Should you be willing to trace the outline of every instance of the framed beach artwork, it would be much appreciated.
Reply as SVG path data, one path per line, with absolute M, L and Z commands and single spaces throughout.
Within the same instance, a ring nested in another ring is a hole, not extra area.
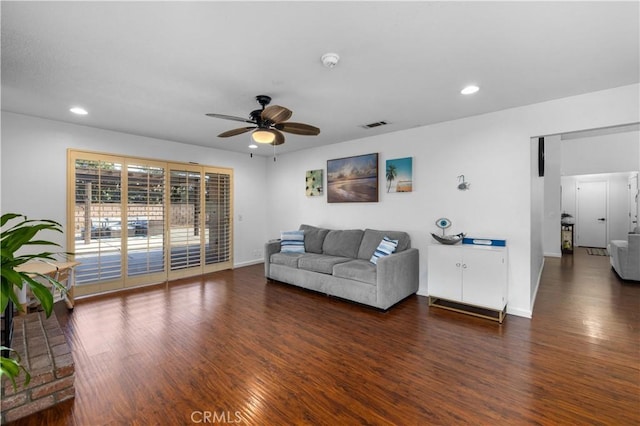
M 378 202 L 378 153 L 363 155 L 330 160 L 327 161 L 327 202 L 332 203 L 359 202 Z
M 317 170 L 310 170 L 306 172 L 306 195 L 310 197 L 323 195 L 323 169 Z
M 386 188 L 388 193 L 399 192 L 412 192 L 412 157 L 406 157 L 408 158 L 403 158 L 388 160 L 386 162 L 385 176 L 386 180 Z

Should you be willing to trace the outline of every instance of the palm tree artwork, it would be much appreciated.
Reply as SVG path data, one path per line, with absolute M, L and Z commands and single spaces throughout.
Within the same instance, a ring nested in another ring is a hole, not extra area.
M 412 157 L 407 157 L 405 158 L 390 159 L 386 161 L 386 169 L 387 193 L 395 193 L 412 192 L 413 161 Z
M 392 183 L 395 179 L 397 176 L 397 169 L 395 165 L 388 162 L 386 171 L 387 187 L 387 191 L 389 194 L 391 187 Z

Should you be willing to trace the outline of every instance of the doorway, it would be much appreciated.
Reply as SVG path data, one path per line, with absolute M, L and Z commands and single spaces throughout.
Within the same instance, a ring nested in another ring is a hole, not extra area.
M 537 137 L 531 139 L 532 205 L 539 206 L 540 212 L 534 212 L 533 218 L 539 218 L 543 228 L 532 225 L 535 238 L 541 238 L 542 252 L 539 257 L 562 257 L 561 222 L 575 224 L 574 231 L 579 232 L 577 181 L 607 181 L 607 203 L 604 213 L 595 217 L 596 225 L 603 225 L 599 218 L 604 218 L 604 226 L 600 226 L 601 233 L 597 242 L 590 242 L 591 238 L 588 231 L 586 236 L 582 233 L 580 241 L 574 241 L 575 245 L 607 247 L 609 240 L 625 239 L 631 226 L 638 226 L 638 211 L 636 206 L 635 193 L 628 187 L 637 188 L 640 165 L 640 124 L 634 123 L 628 125 L 572 132 L 545 136 L 545 169 L 544 177 L 539 177 L 537 167 Z M 603 243 L 602 230 L 606 230 Z M 583 231 L 586 226 L 584 222 L 582 226 Z M 583 215 L 583 221 L 588 215 Z

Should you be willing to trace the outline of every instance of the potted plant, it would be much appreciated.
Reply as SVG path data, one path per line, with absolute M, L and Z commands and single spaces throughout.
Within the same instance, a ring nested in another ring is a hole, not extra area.
M 16 270 L 19 266 L 29 261 L 38 260 L 56 260 L 54 252 L 46 251 L 35 253 L 28 253 L 24 250 L 36 246 L 59 246 L 59 244 L 49 241 L 36 238 L 39 233 L 43 231 L 63 232 L 62 224 L 51 220 L 30 220 L 24 215 L 12 213 L 2 215 L 0 220 L 1 236 L 1 256 L 0 261 L 1 273 L 0 296 L 0 311 L 5 312 L 10 300 L 21 310 L 21 305 L 13 287 L 20 289 L 26 284 L 35 298 L 39 301 L 47 317 L 51 315 L 53 308 L 53 295 L 49 287 L 34 279 L 38 276 L 46 281 L 57 290 L 66 293 L 66 287 L 50 276 L 41 274 L 29 274 Z M 0 377 L 6 375 L 12 382 L 15 389 L 16 379 L 22 369 L 25 374 L 25 386 L 30 382 L 30 374 L 20 363 L 19 355 L 9 347 L 1 346 L 2 354 L 0 358 Z M 8 357 L 9 353 L 13 353 L 16 358 Z M 13 220 L 13 224 L 7 223 Z M 19 253 L 25 251 L 24 255 Z

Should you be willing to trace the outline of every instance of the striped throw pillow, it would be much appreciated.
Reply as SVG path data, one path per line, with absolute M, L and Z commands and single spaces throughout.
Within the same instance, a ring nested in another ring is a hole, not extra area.
M 398 240 L 393 240 L 385 236 L 379 245 L 376 249 L 370 260 L 371 263 L 377 264 L 378 259 L 382 257 L 387 256 L 393 253 L 396 249 L 398 244 Z
M 281 253 L 305 253 L 304 242 L 304 231 L 300 230 L 294 231 L 281 231 Z

